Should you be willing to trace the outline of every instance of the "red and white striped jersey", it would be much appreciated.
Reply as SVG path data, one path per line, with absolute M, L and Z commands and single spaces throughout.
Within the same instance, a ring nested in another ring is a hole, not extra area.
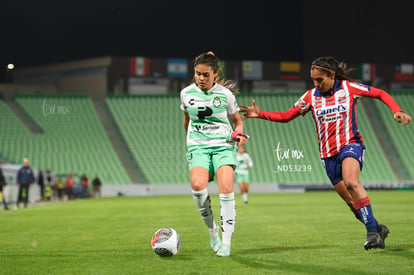
M 324 158 L 335 156 L 345 145 L 357 143 L 363 144 L 363 139 L 358 130 L 357 119 L 357 99 L 362 96 L 377 98 L 383 101 L 394 113 L 401 110 L 397 104 L 389 94 L 382 90 L 377 88 L 354 82 L 350 82 L 345 80 L 336 80 L 333 88 L 327 94 L 323 94 L 316 88 L 309 90 L 302 95 L 292 108 L 285 112 L 268 112 L 260 110 L 259 117 L 265 119 L 280 122 L 287 122 L 295 118 L 300 115 L 304 115 L 311 110 L 315 122 L 319 143 L 320 158 Z

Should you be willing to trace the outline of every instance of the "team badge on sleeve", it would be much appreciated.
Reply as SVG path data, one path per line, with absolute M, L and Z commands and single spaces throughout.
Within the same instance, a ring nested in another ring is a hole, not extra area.
M 303 112 L 308 110 L 309 108 L 309 104 L 302 98 L 300 98 L 294 105 L 294 107 L 299 107 L 301 109 L 301 113 L 303 113 Z
M 370 92 L 370 86 L 366 85 L 367 84 L 357 83 L 349 83 L 349 85 L 360 90 L 367 91 L 365 92 Z

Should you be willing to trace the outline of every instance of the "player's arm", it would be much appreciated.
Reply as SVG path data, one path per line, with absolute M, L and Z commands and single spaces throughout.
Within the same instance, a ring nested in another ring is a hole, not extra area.
M 291 108 L 285 112 L 271 112 L 260 110 L 259 114 L 259 118 L 277 122 L 286 123 L 294 119 L 300 115 L 300 111 L 297 107 L 293 107 Z
M 292 120 L 297 117 L 301 114 L 301 110 L 299 107 L 295 106 L 291 108 L 285 112 L 271 112 L 260 110 L 257 106 L 255 100 L 252 101 L 252 106 L 250 106 L 240 105 L 241 108 L 240 113 L 242 114 L 241 117 L 244 120 L 248 118 L 259 118 L 272 121 L 286 123 Z
M 385 91 L 381 89 L 373 87 L 351 83 L 350 86 L 354 87 L 355 92 L 357 95 L 370 97 L 379 99 L 391 109 L 394 115 L 395 120 L 403 125 L 406 125 L 410 123 L 412 119 L 408 114 L 404 113 L 396 102 L 392 97 L 392 96 Z
M 403 125 L 406 125 L 410 123 L 412 119 L 409 115 L 403 112 L 396 102 L 392 97 L 392 96 L 385 91 L 377 88 L 371 87 L 372 92 L 373 90 L 374 97 L 378 98 L 379 99 L 391 109 L 394 115 L 395 120 Z
M 230 118 L 232 122 L 234 129 L 234 131 L 243 132 L 243 123 L 241 119 L 240 114 L 236 112 L 235 114 L 230 115 Z
M 229 116 L 232 122 L 234 129 L 233 133 L 231 135 L 232 140 L 239 142 L 240 145 L 242 145 L 246 143 L 248 139 L 248 136 L 243 133 L 243 122 L 238 112 L 237 112 Z
M 249 154 L 248 157 L 248 164 L 250 169 L 253 168 L 253 162 Z
M 184 112 L 184 118 L 183 123 L 185 131 L 186 137 L 187 135 L 188 129 L 190 118 L 188 112 Z

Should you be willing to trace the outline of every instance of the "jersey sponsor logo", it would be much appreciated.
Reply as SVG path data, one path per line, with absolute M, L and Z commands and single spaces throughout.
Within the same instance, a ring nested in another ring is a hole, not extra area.
M 334 115 L 336 116 L 323 117 L 320 119 L 321 123 L 326 123 L 333 122 L 339 120 L 343 119 L 342 118 L 342 115 Z
M 316 114 L 318 117 L 338 112 L 342 112 L 347 110 L 345 106 L 343 105 L 340 105 L 336 106 L 327 108 L 319 109 L 316 110 Z
M 198 107 L 198 113 L 197 115 L 200 120 L 204 120 L 207 116 L 211 116 L 213 114 L 213 110 L 209 107 L 205 106 L 204 107 L 202 106 L 203 107 Z
M 202 99 L 192 98 L 188 100 L 188 104 L 191 106 L 193 106 L 197 103 L 201 103 L 205 105 L 208 105 L 211 101 L 206 99 Z
M 218 125 L 195 125 L 195 129 L 198 131 L 206 131 L 217 130 L 221 127 Z

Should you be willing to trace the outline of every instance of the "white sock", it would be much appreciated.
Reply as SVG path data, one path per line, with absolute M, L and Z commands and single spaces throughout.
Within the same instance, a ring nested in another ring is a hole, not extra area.
M 220 210 L 222 229 L 222 243 L 224 248 L 230 249 L 231 243 L 231 238 L 234 231 L 236 220 L 236 212 L 235 205 L 234 192 L 226 194 L 219 194 L 220 202 Z
M 212 212 L 210 198 L 207 187 L 206 189 L 200 190 L 201 191 L 196 191 L 192 190 L 192 193 L 193 199 L 197 207 L 204 222 L 207 226 L 209 230 L 210 234 L 211 237 L 214 238 L 217 231 L 215 230 L 214 230 L 216 226 L 214 221 L 214 217 Z
M 247 202 L 248 200 L 248 195 L 249 194 L 246 193 L 242 194 L 242 198 L 243 202 Z

